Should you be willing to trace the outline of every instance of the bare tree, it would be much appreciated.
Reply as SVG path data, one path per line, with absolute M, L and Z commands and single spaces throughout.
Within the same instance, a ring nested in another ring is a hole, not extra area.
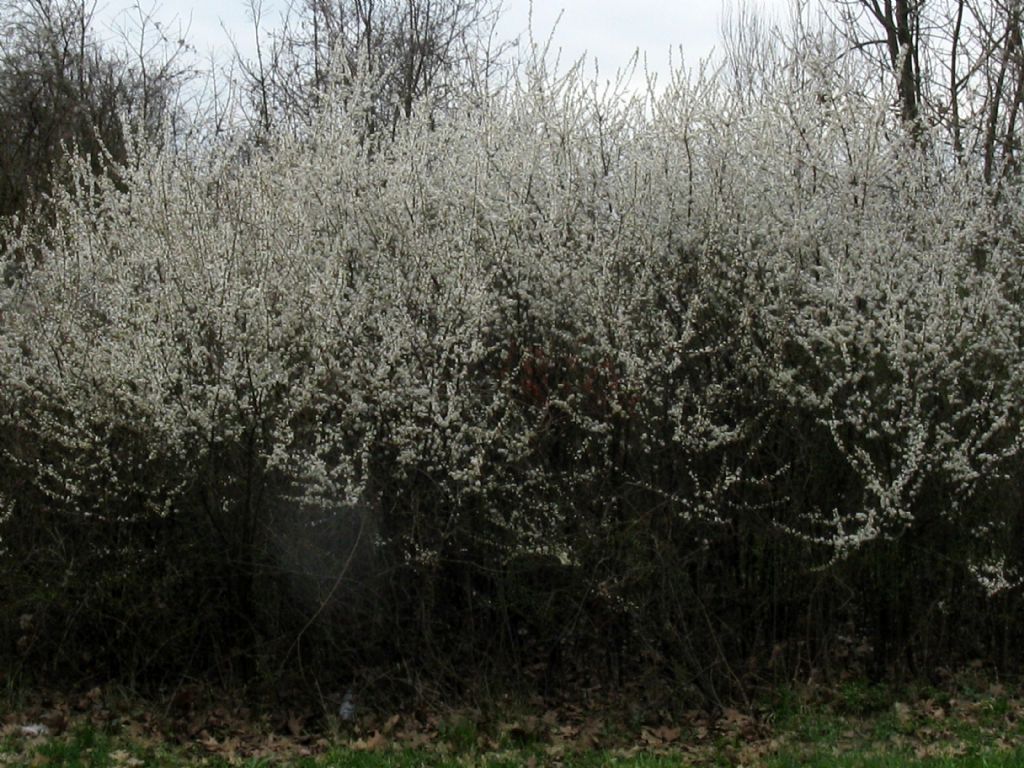
M 265 34 L 263 11 L 258 1 L 250 6 L 257 42 L 255 60 L 243 62 L 242 69 L 255 115 L 253 122 L 266 129 L 276 122 L 307 122 L 316 111 L 325 90 L 359 77 L 371 79 L 375 84 L 370 131 L 393 130 L 400 119 L 411 116 L 417 103 L 429 94 L 435 105 L 446 103 L 486 79 L 494 67 L 497 51 L 492 45 L 494 26 L 501 9 L 496 0 L 298 0 L 289 7 L 278 29 Z
M 104 155 L 124 159 L 129 125 L 140 127 L 153 139 L 174 107 L 176 94 L 187 72 L 176 63 L 185 45 L 183 38 L 170 43 L 162 35 L 159 41 L 145 35 L 153 19 L 140 11 L 141 34 L 131 39 L 133 49 L 117 51 L 95 33 L 95 4 L 87 0 L 8 0 L 0 4 L 0 121 L 5 127 L 0 142 L 0 215 L 17 213 L 52 187 L 53 176 L 67 150 L 78 151 L 92 158 L 97 171 Z
M 840 0 L 832 6 L 838 10 L 837 19 L 851 49 L 863 53 L 889 75 L 894 83 L 900 118 L 917 139 L 925 129 L 943 128 L 951 151 L 959 162 L 978 162 L 986 179 L 992 183 L 1015 170 L 1019 151 L 1018 125 L 1024 92 L 1024 48 L 1022 44 L 1022 5 L 1020 0 Z

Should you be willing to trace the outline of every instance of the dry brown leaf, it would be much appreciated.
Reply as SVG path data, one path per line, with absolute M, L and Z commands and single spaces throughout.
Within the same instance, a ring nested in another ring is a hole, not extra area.
M 565 724 L 558 727 L 551 736 L 553 743 L 562 743 L 575 740 L 580 735 L 580 727 L 569 724 Z
M 289 732 L 293 737 L 298 738 L 302 735 L 303 729 L 303 718 L 299 715 L 290 712 L 286 724 L 286 725 Z
M 598 746 L 602 732 L 606 729 L 606 724 L 603 720 L 592 718 L 585 721 L 579 726 L 577 738 L 581 746 L 585 748 L 590 748 Z
M 236 757 L 241 745 L 240 740 L 236 737 L 231 737 L 222 742 L 221 743 L 221 749 L 220 749 L 222 756 L 229 758 Z
M 394 714 L 384 723 L 382 731 L 385 735 L 390 734 L 401 721 L 401 715 L 397 714 Z
M 412 749 L 418 749 L 429 746 L 433 742 L 433 738 L 429 733 L 419 730 L 405 730 L 396 735 L 396 739 L 405 745 Z
M 548 744 L 544 749 L 547 755 L 553 759 L 558 760 L 564 757 L 567 751 L 566 745 L 562 743 Z
M 653 729 L 653 734 L 659 738 L 663 743 L 671 743 L 679 740 L 682 734 L 681 728 L 676 727 L 663 726 Z
M 360 739 L 350 743 L 349 748 L 355 751 L 375 751 L 384 747 L 387 743 L 386 737 L 379 731 L 374 731 L 373 734 L 365 739 Z
M 110 758 L 118 768 L 138 768 L 144 765 L 144 761 L 122 749 L 114 751 L 109 754 Z
M 750 720 L 749 716 L 734 708 L 725 708 L 722 712 L 721 717 L 722 721 L 731 725 L 742 725 Z

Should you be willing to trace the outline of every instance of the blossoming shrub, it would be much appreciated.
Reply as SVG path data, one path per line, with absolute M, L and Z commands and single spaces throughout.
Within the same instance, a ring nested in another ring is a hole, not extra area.
M 836 638 L 851 632 L 872 642 L 879 665 L 989 651 L 1013 598 L 1020 560 L 1021 276 L 1019 207 L 926 141 L 909 143 L 861 74 L 804 51 L 786 57 L 757 96 L 719 79 L 677 75 L 657 98 L 598 89 L 577 70 L 556 78 L 535 64 L 499 93 L 438 120 L 410 118 L 387 143 L 365 137 L 358 87 L 332 95 L 310 132 L 186 156 L 139 147 L 131 162 L 98 179 L 83 165 L 77 185 L 55 202 L 56 224 L 44 237 L 10 235 L 0 307 L 0 538 L 4 615 L 34 617 L 19 652 L 54 671 L 85 664 L 146 679 L 195 667 L 245 675 L 298 663 L 344 676 L 376 669 L 410 683 L 543 671 L 551 682 L 572 670 L 567 651 L 597 651 L 587 671 L 603 677 L 641 670 L 674 676 L 714 702 L 767 663 L 777 675 L 829 661 Z

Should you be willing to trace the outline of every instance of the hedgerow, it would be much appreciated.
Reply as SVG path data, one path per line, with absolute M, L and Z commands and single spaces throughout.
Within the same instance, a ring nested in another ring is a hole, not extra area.
M 742 689 L 751 674 L 787 675 L 839 661 L 849 635 L 868 641 L 877 670 L 986 655 L 993 660 L 1019 632 L 1021 406 L 1023 399 L 1021 213 L 1014 178 L 988 183 L 974 162 L 956 162 L 938 133 L 906 132 L 865 71 L 835 61 L 824 44 L 789 48 L 755 93 L 723 76 L 678 72 L 661 92 L 599 89 L 577 67 L 555 76 L 534 59 L 501 89 L 412 114 L 385 140 L 369 134 L 361 80 L 327 93 L 312 126 L 188 154 L 138 144 L 129 161 L 98 177 L 81 161 L 73 185 L 55 195 L 53 228 L 9 231 L 0 304 L 0 597 L 11 657 L 46 673 L 91 670 L 149 681 L 200 669 L 244 677 L 294 667 L 321 675 L 443 686 L 492 677 L 556 681 L 569 674 L 663 676 L 715 702 Z

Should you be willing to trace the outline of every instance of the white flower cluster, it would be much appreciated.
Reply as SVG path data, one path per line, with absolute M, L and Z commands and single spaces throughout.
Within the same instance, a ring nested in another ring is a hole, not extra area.
M 270 494 L 320 504 L 382 498 L 381 536 L 419 562 L 475 545 L 504 558 L 525 551 L 558 551 L 566 557 L 609 519 L 636 511 L 634 498 L 661 499 L 657 514 L 712 528 L 742 515 L 776 519 L 778 529 L 826 542 L 838 556 L 938 516 L 972 536 L 982 495 L 1019 463 L 1024 372 L 1020 206 L 994 198 L 970 167 L 951 164 L 941 146 L 904 142 L 886 104 L 880 106 L 859 74 L 794 51 L 756 99 L 721 80 L 680 75 L 657 97 L 598 91 L 576 70 L 555 78 L 536 66 L 473 110 L 402 122 L 392 141 L 367 142 L 357 101 L 336 93 L 307 134 L 275 137 L 257 151 L 220 146 L 200 157 L 141 149 L 115 183 L 79 167 L 79 184 L 56 203 L 56 223 L 44 239 L 11 239 L 3 272 L 13 277 L 0 296 L 0 426 L 3 442 L 5 509 L 29 491 L 72 514 L 169 514 L 200 503 L 224 526 L 259 527 Z M 826 67 L 829 98 L 806 85 Z
M 970 571 L 989 597 L 1022 585 L 1022 580 L 1018 574 L 1008 572 L 1004 558 L 993 562 L 973 563 L 969 566 Z

